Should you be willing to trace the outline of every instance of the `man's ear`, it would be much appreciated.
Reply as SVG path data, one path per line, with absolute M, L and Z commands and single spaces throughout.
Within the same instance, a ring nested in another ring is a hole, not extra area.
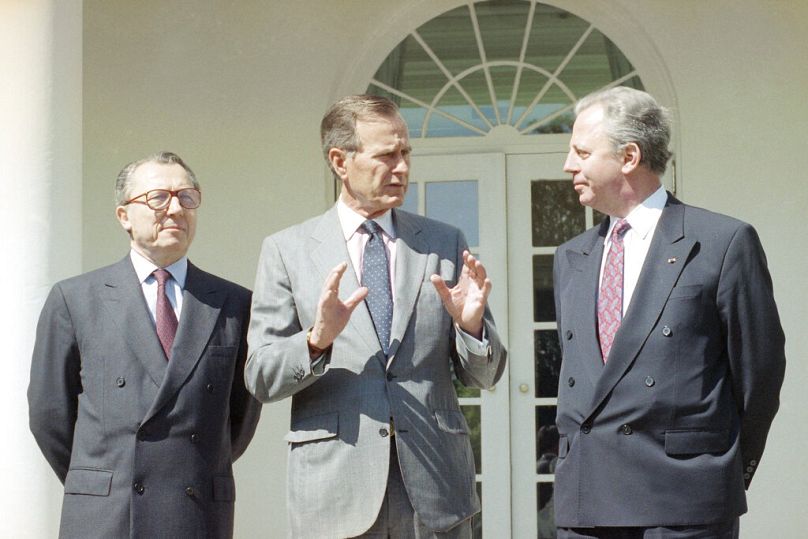
M 338 177 L 344 181 L 347 177 L 347 167 L 346 165 L 348 157 L 347 152 L 338 148 L 332 147 L 328 152 L 328 159 L 333 171 L 335 172 Z
M 621 171 L 626 174 L 635 170 L 640 166 L 641 159 L 642 157 L 640 148 L 635 142 L 630 142 L 622 149 L 622 166 Z
M 130 221 L 129 222 L 127 207 L 118 205 L 116 208 L 116 217 L 124 230 L 131 235 L 132 225 Z

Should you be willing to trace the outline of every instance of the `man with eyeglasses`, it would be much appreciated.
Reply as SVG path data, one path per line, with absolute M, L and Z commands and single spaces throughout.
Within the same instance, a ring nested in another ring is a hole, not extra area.
M 47 299 L 38 324 L 28 394 L 31 430 L 48 462 L 64 485 L 60 537 L 232 537 L 235 491 L 231 463 L 244 452 L 256 428 L 261 406 L 244 388 L 243 375 L 251 294 L 247 289 L 200 270 L 189 262 L 186 255 L 194 236 L 201 193 L 194 173 L 177 154 L 164 152 L 133 162 L 123 168 L 116 181 L 116 217 L 130 237 L 131 252 L 116 264 L 57 283 Z

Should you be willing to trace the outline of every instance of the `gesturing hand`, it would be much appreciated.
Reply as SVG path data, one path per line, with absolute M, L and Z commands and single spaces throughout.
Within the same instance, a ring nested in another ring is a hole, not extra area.
M 313 346 L 320 349 L 327 349 L 346 326 L 353 311 L 360 302 L 364 300 L 368 293 L 368 289 L 364 287 L 359 288 L 344 302 L 339 299 L 339 287 L 340 281 L 347 267 L 347 263 L 343 262 L 332 269 L 325 281 L 319 300 L 314 323 L 309 343 Z
M 491 290 L 492 284 L 482 263 L 476 259 L 466 250 L 463 254 L 463 268 L 459 279 L 456 285 L 449 289 L 439 275 L 432 275 L 430 278 L 445 307 L 456 324 L 467 333 L 479 339 L 482 337 L 483 317 L 488 296 Z

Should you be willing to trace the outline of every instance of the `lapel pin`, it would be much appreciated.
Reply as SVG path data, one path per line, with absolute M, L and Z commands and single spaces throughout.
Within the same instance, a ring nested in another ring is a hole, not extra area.
M 668 258 L 667 261 L 668 264 L 674 264 L 677 260 L 677 258 L 675 257 L 670 257 L 672 258 Z

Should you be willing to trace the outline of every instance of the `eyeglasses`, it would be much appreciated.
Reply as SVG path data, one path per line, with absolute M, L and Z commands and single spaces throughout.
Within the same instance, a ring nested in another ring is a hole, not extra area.
M 188 209 L 195 209 L 199 207 L 201 203 L 201 192 L 195 188 L 184 188 L 177 190 L 154 189 L 136 196 L 124 202 L 122 205 L 127 205 L 131 203 L 138 203 L 145 204 L 151 209 L 157 211 L 168 209 L 172 197 L 176 197 L 181 207 Z M 137 199 L 145 196 L 145 202 Z

